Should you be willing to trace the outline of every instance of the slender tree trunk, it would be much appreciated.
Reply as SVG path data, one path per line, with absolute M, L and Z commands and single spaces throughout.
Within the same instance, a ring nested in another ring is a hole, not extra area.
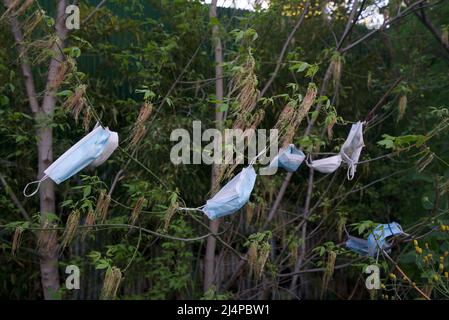
M 53 131 L 51 126 L 49 125 L 52 121 L 54 109 L 56 101 L 55 95 L 57 88 L 53 88 L 52 85 L 61 63 L 64 59 L 63 49 L 65 40 L 67 36 L 67 31 L 65 28 L 65 12 L 66 4 L 65 0 L 59 0 L 57 7 L 57 12 L 55 28 L 58 39 L 53 45 L 52 49 L 54 56 L 51 60 L 48 72 L 46 88 L 41 109 L 37 116 L 38 120 L 43 118 L 47 124 L 42 126 L 38 123 L 37 135 L 38 141 L 38 180 L 44 175 L 44 172 L 53 161 Z M 40 253 L 40 260 L 41 278 L 45 299 L 54 299 L 59 290 L 58 253 L 58 245 L 56 236 L 48 235 L 49 242 L 47 248 Z M 43 224 L 48 218 L 48 214 L 55 214 L 55 199 L 54 184 L 49 178 L 42 183 L 40 190 L 40 204 L 41 220 Z M 55 233 L 57 231 L 49 231 Z
M 214 44 L 215 60 L 215 77 L 216 79 L 215 84 L 216 98 L 215 123 L 217 129 L 222 130 L 223 114 L 220 110 L 220 106 L 223 100 L 223 71 L 222 67 L 223 59 L 222 45 L 219 33 L 219 29 L 218 25 L 214 25 L 212 29 L 212 39 Z M 215 275 L 215 260 L 216 238 L 210 235 L 207 239 L 206 250 L 204 262 L 204 289 L 205 293 L 214 283 Z M 215 190 L 217 185 L 216 181 L 217 177 L 217 167 L 214 163 L 212 167 L 211 188 L 213 194 L 218 190 Z M 209 15 L 211 20 L 217 17 L 217 0 L 213 0 L 210 7 Z M 212 233 L 217 233 L 219 229 L 220 219 L 216 219 L 218 220 L 210 221 L 209 226 Z
M 36 128 L 38 155 L 38 169 L 37 178 L 41 179 L 46 169 L 53 161 L 53 134 L 51 124 L 56 101 L 55 94 L 57 89 L 52 86 L 61 63 L 64 59 L 64 55 L 62 51 L 67 34 L 65 26 L 65 14 L 66 4 L 65 0 L 59 0 L 57 4 L 57 12 L 55 28 L 58 39 L 52 46 L 53 56 L 49 66 L 45 91 L 43 101 L 41 106 L 39 106 L 31 67 L 28 61 L 24 44 L 23 33 L 21 29 L 19 18 L 13 14 L 10 18 L 11 30 L 19 53 L 21 57 L 21 69 L 24 79 L 25 87 L 30 107 L 35 119 L 37 130 Z M 40 259 L 41 281 L 43 289 L 43 294 L 45 299 L 54 299 L 58 297 L 59 293 L 58 247 L 56 231 L 48 231 L 45 236 L 48 241 L 40 250 Z M 40 205 L 41 223 L 43 224 L 48 221 L 49 215 L 55 213 L 55 200 L 54 185 L 52 181 L 48 179 L 41 184 L 39 193 Z M 6 7 L 10 6 L 12 0 L 3 0 Z

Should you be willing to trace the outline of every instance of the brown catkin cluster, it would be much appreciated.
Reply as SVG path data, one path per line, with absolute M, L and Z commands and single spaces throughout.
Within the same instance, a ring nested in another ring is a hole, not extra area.
M 80 212 L 77 210 L 73 210 L 70 214 L 67 220 L 65 229 L 63 234 L 62 239 L 61 247 L 64 248 L 70 245 L 74 238 L 79 225 L 80 217 Z
M 145 198 L 144 197 L 140 197 L 136 202 L 136 203 L 133 209 L 130 219 L 130 224 L 133 225 L 135 224 L 139 217 L 141 213 L 145 200 Z
M 46 252 L 50 250 L 57 242 L 57 233 L 56 229 L 57 225 L 47 220 L 42 224 L 41 229 L 38 234 L 37 246 L 41 252 Z
M 309 111 L 315 100 L 317 92 L 316 86 L 312 82 L 308 87 L 306 94 L 298 108 L 297 108 L 292 112 L 287 109 L 286 113 L 291 115 L 291 117 L 283 132 L 281 130 L 280 135 L 281 143 L 282 147 L 285 147 L 292 142 L 294 136 L 299 126 Z M 286 117 L 287 115 L 281 115 L 282 117 Z M 285 111 L 285 107 L 283 111 Z
M 173 202 L 167 210 L 164 217 L 164 221 L 163 232 L 167 232 L 172 218 L 177 211 L 179 206 L 177 202 Z
M 120 269 L 116 267 L 110 267 L 106 272 L 104 281 L 100 297 L 103 300 L 111 300 L 115 298 L 122 278 L 122 274 Z
M 270 243 L 267 241 L 257 241 L 257 240 L 250 243 L 247 255 L 248 255 L 248 262 L 250 269 L 251 274 L 253 275 L 256 280 L 260 279 L 262 275 L 263 271 L 268 260 L 271 249 Z
M 106 220 L 111 198 L 106 192 L 106 190 L 102 189 L 98 198 L 96 206 L 95 215 L 99 220 L 103 224 Z
M 79 85 L 75 90 L 75 92 L 67 98 L 62 107 L 73 115 L 76 121 L 78 121 L 79 116 L 84 107 L 86 103 L 85 92 L 86 94 L 86 85 Z
M 140 109 L 138 117 L 134 126 L 131 133 L 132 138 L 131 141 L 131 145 L 136 146 L 141 140 L 145 135 L 147 131 L 146 125 L 145 125 L 151 114 L 153 110 L 153 106 L 150 102 L 145 102 Z
M 30 35 L 32 34 L 35 29 L 43 20 L 45 16 L 45 12 L 42 10 L 36 10 L 30 15 L 26 17 L 23 23 L 23 34 L 24 38 L 26 38 Z
M 96 217 L 95 211 L 91 209 L 89 209 L 89 210 L 84 223 L 84 226 L 81 237 L 83 241 L 84 241 L 87 235 L 92 228 L 92 227 L 95 223 Z
M 335 266 L 335 263 L 337 255 L 335 251 L 330 251 L 328 254 L 325 270 L 323 278 L 322 291 L 322 297 L 327 290 L 329 282 L 331 279 L 333 275 Z
M 405 95 L 401 95 L 400 100 L 399 98 L 398 109 L 398 121 L 402 119 L 407 107 L 407 95 L 403 94 Z
M 236 129 L 240 129 L 244 130 L 248 125 L 251 120 L 254 109 L 256 105 L 259 94 L 257 87 L 258 83 L 257 77 L 255 73 L 255 61 L 250 51 L 241 69 L 236 74 L 233 81 L 235 85 L 234 91 L 235 89 L 238 93 L 236 97 L 237 107 L 233 113 L 236 118 L 233 128 Z
M 15 231 L 14 231 L 12 243 L 11 248 L 11 252 L 14 257 L 20 247 L 22 239 L 23 228 L 21 227 L 16 227 Z
M 442 37 L 442 41 L 445 46 L 449 46 L 449 28 L 447 27 L 445 27 L 442 32 L 441 39 Z

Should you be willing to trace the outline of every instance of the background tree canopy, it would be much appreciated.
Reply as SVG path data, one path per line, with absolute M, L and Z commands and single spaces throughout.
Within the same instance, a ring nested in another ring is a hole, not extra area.
M 273 0 L 250 11 L 217 7 L 217 2 L 130 0 L 78 1 L 81 14 L 80 30 L 66 30 L 65 9 L 72 1 L 25 1 L 3 0 L 0 27 L 0 297 L 10 299 L 346 299 L 444 299 L 449 296 L 448 253 L 449 148 L 445 137 L 449 118 L 449 55 L 448 30 L 449 2 L 445 0 L 381 1 Z M 365 145 L 354 180 L 348 181 L 344 167 L 329 175 L 313 172 L 304 163 L 293 175 L 282 170 L 272 176 L 258 176 L 250 201 L 236 213 L 211 223 L 201 212 L 178 210 L 179 207 L 199 207 L 243 167 L 204 164 L 176 165 L 170 161 L 171 131 L 180 127 L 192 132 L 192 121 L 202 121 L 202 128 L 276 128 L 285 124 L 289 108 L 300 109 L 315 90 L 304 119 L 298 119 L 286 141 L 304 149 L 306 153 L 337 153 L 355 121 L 367 121 L 364 130 Z M 37 196 L 26 198 L 20 193 L 27 183 L 43 176 L 43 170 L 93 128 L 97 121 L 120 134 L 120 146 L 105 164 L 95 169 L 87 169 L 58 185 L 46 180 Z M 361 257 L 344 246 L 348 234 L 365 239 L 377 224 L 398 221 L 410 236 L 397 238 L 389 256 Z M 381 271 L 381 290 L 365 289 L 365 266 L 377 263 Z M 80 290 L 67 290 L 65 283 L 67 265 L 80 267 Z M 379 24 L 366 24 L 378 7 Z

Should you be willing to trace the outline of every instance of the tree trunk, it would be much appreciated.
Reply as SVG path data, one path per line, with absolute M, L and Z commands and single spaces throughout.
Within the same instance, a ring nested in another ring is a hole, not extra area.
M 212 29 L 212 39 L 214 44 L 215 58 L 215 82 L 216 100 L 215 121 L 217 129 L 222 130 L 223 114 L 220 110 L 220 106 L 223 100 L 223 72 L 222 65 L 223 61 L 222 44 L 219 35 L 219 29 L 218 25 L 214 25 Z M 204 262 L 204 293 L 214 284 L 215 272 L 215 260 L 216 238 L 210 235 L 207 239 L 206 250 Z M 214 190 L 217 185 L 216 181 L 217 175 L 217 165 L 213 163 L 212 170 L 211 185 L 212 193 L 214 193 L 218 190 Z M 209 13 L 210 19 L 217 18 L 217 0 L 213 0 L 211 4 Z M 210 221 L 209 226 L 212 233 L 217 233 L 219 229 L 220 219 Z
M 65 11 L 66 5 L 65 0 L 59 0 L 57 7 L 56 23 L 55 27 L 58 40 L 53 44 L 52 49 L 54 56 L 51 60 L 48 72 L 46 89 L 42 105 L 39 112 L 36 116 L 37 120 L 44 118 L 47 125 L 43 126 L 38 123 L 37 135 L 38 141 L 38 180 L 44 175 L 44 172 L 53 161 L 53 132 L 52 127 L 48 125 L 52 120 L 56 100 L 55 95 L 57 88 L 53 88 L 54 79 L 58 72 L 61 63 L 64 59 L 63 49 L 65 40 L 67 36 L 67 31 L 65 27 Z M 49 242 L 46 248 L 40 251 L 40 258 L 41 280 L 45 299 L 55 299 L 59 294 L 58 250 L 57 237 L 50 234 L 48 236 Z M 55 199 L 54 184 L 49 178 L 41 184 L 40 190 L 40 202 L 41 222 L 44 223 L 48 220 L 48 214 L 55 214 Z M 56 233 L 56 231 L 49 231 L 49 233 Z
M 21 69 L 24 80 L 28 101 L 36 123 L 37 146 L 38 150 L 38 169 L 37 178 L 42 179 L 44 172 L 53 161 L 53 134 L 51 124 L 54 109 L 56 101 L 55 94 L 57 90 L 52 85 L 61 63 L 64 59 L 64 55 L 62 51 L 64 47 L 64 42 L 67 36 L 67 31 L 65 27 L 65 14 L 66 4 L 65 0 L 59 0 L 57 6 L 57 12 L 55 28 L 58 41 L 53 44 L 51 48 L 54 54 L 49 66 L 45 91 L 42 106 L 39 106 L 33 76 L 32 70 L 27 58 L 23 35 L 18 17 L 13 14 L 9 18 L 11 26 L 11 30 L 21 59 Z M 45 233 L 46 242 L 39 251 L 41 276 L 41 281 L 43 289 L 43 295 L 45 299 L 56 299 L 59 295 L 58 249 L 56 231 L 51 230 Z M 48 179 L 41 184 L 39 194 L 40 204 L 41 224 L 43 225 L 49 220 L 49 215 L 55 213 L 55 200 L 54 185 L 52 181 Z M 9 8 L 12 0 L 4 0 L 5 6 Z

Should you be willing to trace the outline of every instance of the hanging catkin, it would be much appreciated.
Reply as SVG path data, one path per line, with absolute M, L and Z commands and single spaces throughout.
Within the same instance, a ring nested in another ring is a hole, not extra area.
M 27 17 L 23 23 L 23 33 L 24 38 L 27 38 L 35 29 L 41 22 L 44 18 L 46 13 L 42 10 L 37 10 Z
M 446 46 L 449 46 L 449 41 L 448 37 L 449 39 L 448 33 L 449 35 L 449 26 L 446 26 L 442 31 L 442 36 L 441 34 L 442 41 L 441 39 L 442 43 Z
M 398 121 L 402 119 L 407 107 L 407 97 L 404 93 L 404 95 L 401 95 L 400 100 L 399 98 L 398 109 Z
M 342 67 L 342 59 L 340 55 L 339 54 L 335 54 L 332 56 L 331 63 L 332 77 L 334 88 L 338 88 L 338 87 L 340 83 Z
M 81 239 L 84 241 L 87 235 L 92 228 L 93 224 L 94 225 L 96 218 L 95 211 L 91 209 L 89 209 L 88 213 L 85 220 L 84 227 L 82 232 Z
M 75 91 L 72 95 L 67 98 L 62 107 L 73 115 L 76 121 L 78 121 L 79 115 L 80 113 L 83 109 L 85 105 L 86 100 L 85 99 L 86 87 L 87 89 L 86 85 L 79 85 L 75 90 Z
M 145 135 L 147 131 L 145 124 L 151 115 L 153 109 L 153 105 L 149 102 L 145 102 L 140 109 L 138 117 L 134 126 L 131 133 L 132 138 L 130 144 L 134 146 L 138 144 Z
M 103 224 L 106 220 L 110 202 L 111 200 L 110 196 L 106 193 L 106 190 L 102 189 L 99 196 L 98 197 L 96 206 L 95 215 L 99 220 Z
M 290 122 L 287 129 L 284 137 L 282 137 L 282 147 L 288 146 L 292 141 L 297 129 L 309 111 L 315 100 L 317 92 L 316 85 L 312 83 L 310 83 L 307 90 L 306 94 L 297 110 L 295 110 L 293 117 Z
M 58 71 L 55 76 L 52 80 L 50 84 L 50 89 L 55 89 L 59 88 L 62 83 L 65 79 L 67 75 L 71 70 L 72 69 L 74 64 L 73 60 L 69 58 L 69 59 L 59 64 Z
M 62 249 L 68 247 L 73 240 L 76 234 L 77 229 L 78 229 L 80 218 L 80 212 L 77 210 L 73 210 L 75 211 L 72 211 L 67 220 L 65 229 L 62 237 L 62 241 L 61 245 Z
M 44 252 L 48 251 L 56 244 L 57 240 L 57 233 L 56 229 L 57 225 L 47 220 L 42 224 L 41 230 L 39 232 L 38 236 L 37 245 L 40 251 Z
M 167 232 L 172 218 L 177 211 L 179 206 L 177 202 L 173 202 L 167 210 L 164 217 L 164 221 L 163 232 Z
M 258 83 L 257 77 L 255 73 L 255 61 L 249 48 L 245 60 L 245 61 L 235 74 L 233 79 L 234 87 L 232 91 L 238 91 L 236 98 L 237 106 L 232 115 L 236 117 L 233 127 L 235 129 L 240 129 L 244 130 L 248 125 L 256 105 L 259 94 L 257 87 Z
M 322 290 L 321 294 L 321 298 L 323 298 L 324 294 L 327 290 L 329 282 L 331 279 L 333 275 L 335 266 L 336 257 L 337 255 L 335 251 L 330 251 L 328 254 L 325 270 L 323 278 Z
M 14 232 L 13 237 L 11 248 L 11 252 L 14 257 L 20 247 L 22 239 L 23 228 L 19 226 L 20 227 L 16 227 Z
M 258 254 L 258 258 L 255 270 L 255 275 L 256 279 L 260 279 L 261 277 L 270 253 L 271 247 L 269 243 L 270 242 L 265 242 L 260 245 L 260 246 Z
M 133 225 L 135 224 L 141 213 L 145 199 L 144 197 L 140 197 L 136 202 L 136 203 L 133 209 L 130 219 L 130 224 Z
M 116 267 L 113 266 L 106 271 L 105 277 L 100 297 L 103 300 L 111 300 L 115 298 L 122 278 L 122 274 L 120 269 Z

